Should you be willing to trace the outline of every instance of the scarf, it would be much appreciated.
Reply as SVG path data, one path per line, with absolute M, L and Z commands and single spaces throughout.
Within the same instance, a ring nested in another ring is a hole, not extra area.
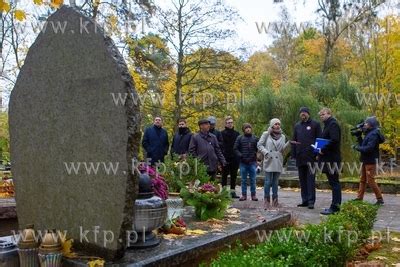
M 271 135 L 272 139 L 277 140 L 279 140 L 281 138 L 282 134 L 282 130 L 278 130 L 272 129 L 272 131 L 270 135 Z

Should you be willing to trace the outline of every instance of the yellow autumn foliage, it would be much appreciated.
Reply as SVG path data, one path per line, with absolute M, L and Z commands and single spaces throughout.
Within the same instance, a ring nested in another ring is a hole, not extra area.
M 51 0 L 50 5 L 50 6 L 54 8 L 59 8 L 62 4 L 63 6 L 64 1 L 62 0 Z
M 26 15 L 24 11 L 20 10 L 15 10 L 14 13 L 15 18 L 19 21 L 22 21 L 26 19 Z
M 0 12 L 9 12 L 10 10 L 10 4 L 4 1 L 5 0 L 0 0 Z

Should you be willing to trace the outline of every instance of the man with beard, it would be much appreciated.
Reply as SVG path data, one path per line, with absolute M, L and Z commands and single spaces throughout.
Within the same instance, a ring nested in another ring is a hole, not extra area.
M 314 165 L 316 158 L 316 156 L 311 145 L 314 145 L 317 138 L 321 136 L 321 127 L 319 123 L 310 118 L 310 110 L 306 107 L 301 107 L 299 113 L 301 121 L 295 125 L 293 133 L 293 138 L 291 142 L 292 146 L 292 158 L 296 159 L 296 163 L 298 170 L 301 192 L 302 203 L 296 205 L 299 207 L 307 207 L 310 209 L 314 209 L 314 205 L 316 196 L 315 183 L 315 172 L 312 172 L 309 165 Z
M 222 180 L 221 182 L 222 186 L 227 186 L 227 180 L 229 174 L 230 176 L 230 184 L 231 194 L 232 198 L 240 198 L 236 194 L 235 189 L 237 174 L 239 167 L 239 161 L 234 151 L 234 146 L 236 139 L 240 134 L 240 133 L 234 130 L 234 122 L 232 116 L 227 116 L 225 119 L 225 130 L 221 131 L 223 142 L 223 153 L 225 158 L 227 162 L 227 166 L 224 167 L 222 173 Z
M 322 172 L 326 174 L 329 183 L 332 189 L 332 201 L 330 207 L 321 212 L 322 215 L 329 215 L 338 212 L 340 208 L 342 198 L 341 191 L 341 186 L 339 180 L 339 170 L 341 159 L 340 147 L 341 139 L 341 131 L 339 125 L 337 121 L 331 114 L 331 110 L 328 108 L 324 108 L 320 110 L 319 114 L 321 121 L 325 124 L 322 133 L 321 138 L 329 140 L 329 141 L 319 152 L 318 158 L 320 166 L 322 166 Z
M 190 141 L 192 134 L 186 123 L 186 119 L 182 118 L 181 118 L 179 119 L 178 120 L 178 130 L 175 134 L 172 141 L 171 150 L 171 157 L 174 153 L 175 154 L 179 155 L 180 159 L 184 159 L 189 151 L 189 147 Z

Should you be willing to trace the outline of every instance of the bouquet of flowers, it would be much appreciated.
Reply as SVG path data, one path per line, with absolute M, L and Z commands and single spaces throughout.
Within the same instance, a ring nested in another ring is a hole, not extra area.
M 200 185 L 200 181 L 196 180 L 194 184 L 187 187 L 181 189 L 181 195 L 185 202 L 189 205 L 194 207 L 195 211 L 196 217 L 203 221 L 212 218 L 220 219 L 224 216 L 225 212 L 232 201 L 230 190 L 226 187 L 222 187 L 219 185 L 215 185 L 211 183 L 207 183 Z
M 153 190 L 154 194 L 164 200 L 168 198 L 168 186 L 163 177 L 152 167 L 145 164 L 139 164 L 138 168 L 140 172 L 148 174 L 150 176 Z

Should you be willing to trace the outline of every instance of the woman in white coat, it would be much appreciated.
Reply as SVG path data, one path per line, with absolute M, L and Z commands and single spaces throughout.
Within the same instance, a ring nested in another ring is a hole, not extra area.
M 266 175 L 264 185 L 264 198 L 265 208 L 271 207 L 270 191 L 272 186 L 272 205 L 277 208 L 278 204 L 278 180 L 281 173 L 283 169 L 283 155 L 284 151 L 289 145 L 289 141 L 286 142 L 286 138 L 281 129 L 281 123 L 279 119 L 275 118 L 270 121 L 269 129 L 263 133 L 257 145 L 258 150 L 264 155 L 263 169 L 264 169 Z

